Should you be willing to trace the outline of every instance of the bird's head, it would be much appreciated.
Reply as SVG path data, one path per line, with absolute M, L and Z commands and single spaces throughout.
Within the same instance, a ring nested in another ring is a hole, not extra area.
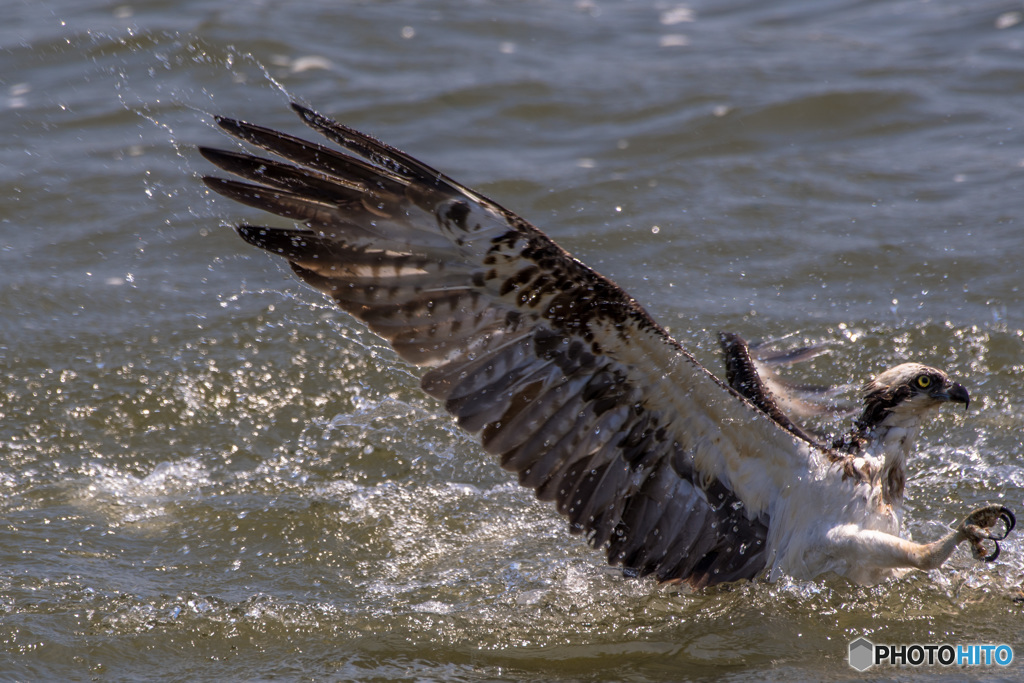
M 865 407 L 861 422 L 870 425 L 878 425 L 890 415 L 910 417 L 920 417 L 948 402 L 962 403 L 967 409 L 970 399 L 967 390 L 960 384 L 952 381 L 946 373 L 935 368 L 916 363 L 905 363 L 884 371 L 865 385 L 864 392 Z

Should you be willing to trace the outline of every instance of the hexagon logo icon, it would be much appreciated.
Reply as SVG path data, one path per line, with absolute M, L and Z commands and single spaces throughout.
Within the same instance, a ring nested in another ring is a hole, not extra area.
M 852 668 L 862 672 L 872 666 L 873 660 L 874 644 L 862 637 L 852 641 L 849 645 L 849 663 Z

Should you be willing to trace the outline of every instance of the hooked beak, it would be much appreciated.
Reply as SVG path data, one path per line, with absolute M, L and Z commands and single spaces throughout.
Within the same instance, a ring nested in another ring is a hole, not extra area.
M 943 391 L 944 397 L 946 400 L 964 404 L 965 410 L 969 407 L 970 399 L 968 391 L 959 383 L 954 383 Z M 943 396 L 940 393 L 940 398 Z

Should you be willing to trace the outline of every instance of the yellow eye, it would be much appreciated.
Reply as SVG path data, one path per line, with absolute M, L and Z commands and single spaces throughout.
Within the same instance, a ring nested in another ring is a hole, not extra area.
M 931 377 L 927 375 L 921 375 L 916 378 L 916 383 L 918 387 L 922 389 L 926 389 L 931 386 L 933 381 Z

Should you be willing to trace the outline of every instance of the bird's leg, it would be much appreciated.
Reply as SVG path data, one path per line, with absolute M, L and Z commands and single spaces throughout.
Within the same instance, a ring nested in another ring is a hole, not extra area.
M 1012 512 L 1003 506 L 991 505 L 974 511 L 950 533 L 935 542 L 922 544 L 879 531 L 859 529 L 852 525 L 845 525 L 832 529 L 828 535 L 836 555 L 847 559 L 853 565 L 857 564 L 879 568 L 898 568 L 911 567 L 924 570 L 936 569 L 951 556 L 957 545 L 965 541 L 970 542 L 975 558 L 990 562 L 998 557 L 999 551 L 998 542 L 1004 539 L 1015 526 L 1015 518 Z M 983 541 L 993 541 L 997 547 L 991 554 L 986 552 Z M 991 528 L 1001 520 L 1005 523 L 1005 530 L 998 531 Z

